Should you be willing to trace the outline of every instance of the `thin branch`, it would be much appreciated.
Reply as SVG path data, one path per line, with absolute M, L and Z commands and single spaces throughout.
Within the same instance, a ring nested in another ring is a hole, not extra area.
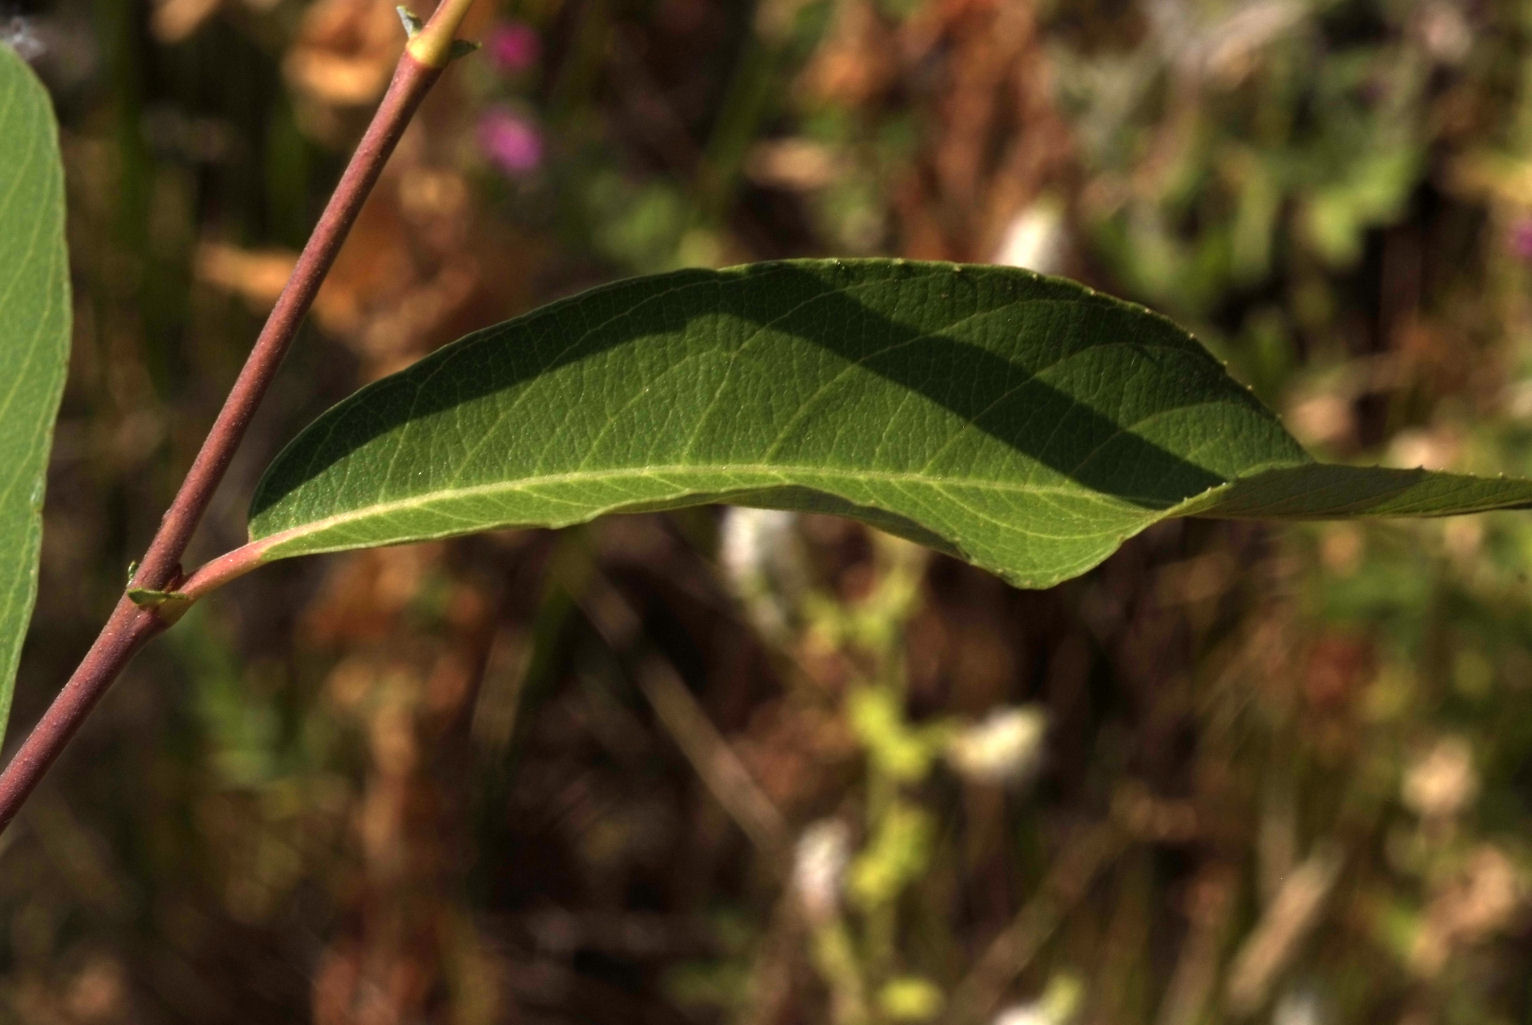
M 187 546 L 360 209 L 419 104 L 451 58 L 453 39 L 472 0 L 442 0 L 426 26 L 413 34 L 382 101 L 304 249 L 225 402 L 129 584 L 130 590 L 173 592 L 182 582 L 181 560 Z M 124 596 L 77 669 L 0 776 L 0 830 L 4 829 L 87 715 L 136 652 L 149 639 L 169 626 L 186 605 L 182 602 L 162 610 L 141 607 Z M 203 582 L 232 580 L 232 575 L 206 575 Z
M 178 595 L 188 607 L 207 594 L 250 572 L 263 564 L 263 556 L 275 541 L 281 540 L 281 534 L 248 543 L 207 562 L 190 575 L 177 589 Z

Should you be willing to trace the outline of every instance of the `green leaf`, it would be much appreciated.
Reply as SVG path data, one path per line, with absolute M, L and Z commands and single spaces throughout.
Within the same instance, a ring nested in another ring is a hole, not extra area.
M 883 261 L 805 261 L 669 274 L 599 288 L 462 339 L 402 372 L 363 389 L 322 416 L 281 453 L 256 490 L 250 528 L 262 560 L 435 538 L 505 526 L 562 526 L 600 515 L 716 502 L 840 513 L 954 554 L 1024 587 L 1046 587 L 1091 568 L 1144 527 L 1171 516 L 1300 517 L 1443 514 L 1532 504 L 1532 482 L 1317 465 L 1269 412 L 1190 336 L 1162 317 L 1067 282 L 1013 269 Z
M 36 595 L 43 490 L 51 437 L 67 365 L 70 325 L 69 287 L 64 226 L 63 177 L 55 124 L 47 92 L 13 50 L 0 44 L 0 231 L 0 391 L 0 737 L 7 720 L 17 663 Z

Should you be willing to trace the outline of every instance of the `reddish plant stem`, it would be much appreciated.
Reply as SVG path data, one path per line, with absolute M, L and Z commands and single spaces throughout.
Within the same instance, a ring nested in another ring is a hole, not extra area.
M 232 389 L 147 551 L 130 587 L 167 590 L 179 582 L 179 561 L 233 455 L 366 198 L 414 112 L 442 69 L 422 65 L 407 53 L 402 56 L 388 90 L 292 272 Z
M 141 609 L 124 595 L 79 665 L 0 776 L 0 831 L 3 831 L 86 717 L 139 648 L 168 625 L 149 610 Z
M 279 534 L 248 543 L 207 562 L 190 575 L 177 589 L 189 605 L 212 591 L 252 571 L 260 566 L 266 552 L 274 542 L 282 540 L 283 535 Z
M 404 130 L 446 63 L 424 63 L 407 51 L 401 57 L 387 91 L 302 253 L 213 425 L 132 578 L 130 588 L 169 591 L 181 584 L 181 559 L 190 540 L 359 211 Z M 140 647 L 174 620 L 122 597 L 86 656 L 0 776 L 0 832 L 5 828 L 85 718 Z M 442 3 L 428 28 L 451 34 L 461 19 L 468 2 Z

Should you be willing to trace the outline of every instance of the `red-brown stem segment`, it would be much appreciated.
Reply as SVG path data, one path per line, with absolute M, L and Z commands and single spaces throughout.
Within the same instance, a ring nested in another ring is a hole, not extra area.
M 179 582 L 179 561 L 215 490 L 361 207 L 408 122 L 442 69 L 423 65 L 407 53 L 402 56 L 388 90 L 291 274 L 233 387 L 147 551 L 130 586 L 166 591 Z
M 265 553 L 274 543 L 282 539 L 283 535 L 276 535 L 272 537 L 250 542 L 212 560 L 200 567 L 177 588 L 188 606 L 212 591 L 252 571 L 262 564 Z
M 151 611 L 140 608 L 124 595 L 88 652 L 0 776 L 0 831 L 4 830 L 49 767 L 129 660 L 151 637 L 165 629 L 167 624 Z
M 447 57 L 424 63 L 407 50 L 401 57 L 387 91 L 291 274 L 233 387 L 129 584 L 130 588 L 169 592 L 181 583 L 180 560 L 250 422 L 369 192 L 420 102 L 442 72 Z M 170 624 L 171 618 L 138 606 L 123 596 L 87 654 L 0 777 L 0 830 L 4 829 L 85 718 L 141 645 Z M 447 0 L 439 5 L 426 28 L 436 36 L 454 33 L 472 0 Z

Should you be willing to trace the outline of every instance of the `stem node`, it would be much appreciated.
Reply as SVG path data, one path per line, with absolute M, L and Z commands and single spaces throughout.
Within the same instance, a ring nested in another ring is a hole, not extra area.
M 414 60 L 429 68 L 441 69 L 465 52 L 456 36 L 473 0 L 441 0 L 428 22 L 411 33 L 406 51 Z M 411 24 L 412 15 L 406 18 L 407 29 Z

